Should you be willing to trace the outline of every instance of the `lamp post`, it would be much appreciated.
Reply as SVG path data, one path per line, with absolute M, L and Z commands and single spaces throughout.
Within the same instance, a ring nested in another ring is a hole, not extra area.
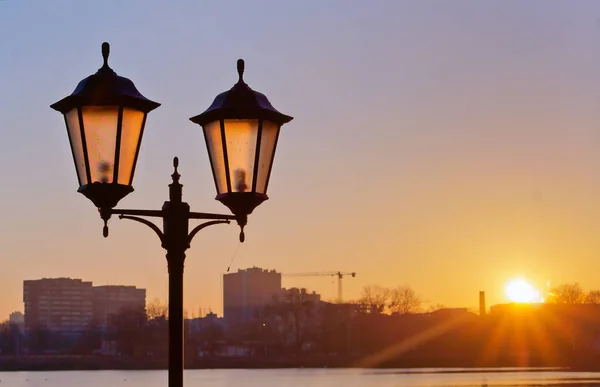
M 182 186 L 179 182 L 178 159 L 174 157 L 174 171 L 169 189 L 169 200 L 164 203 L 161 210 L 115 209 L 120 200 L 133 191 L 133 178 L 148 113 L 161 105 L 144 97 L 129 79 L 119 76 L 108 66 L 109 43 L 102 43 L 103 65 L 97 72 L 81 81 L 72 94 L 50 106 L 63 114 L 77 174 L 80 192 L 93 202 L 104 222 L 103 235 L 108 236 L 108 221 L 113 215 L 139 222 L 149 227 L 157 234 L 166 253 L 169 277 L 169 387 L 181 387 L 183 383 L 183 279 L 185 253 L 196 233 L 208 226 L 236 221 L 241 228 L 239 241 L 244 242 L 244 228 L 249 214 L 265 200 L 280 128 L 293 118 L 276 111 L 264 95 L 251 89 L 243 80 L 244 62 L 240 59 L 237 63 L 239 80 L 231 89 L 218 95 L 206 111 L 189 119 L 202 126 L 217 193 L 216 198 L 229 208 L 234 215 L 191 212 L 188 204 L 182 201 Z M 163 223 L 162 230 L 146 218 L 161 218 Z M 190 220 L 208 220 L 190 230 Z

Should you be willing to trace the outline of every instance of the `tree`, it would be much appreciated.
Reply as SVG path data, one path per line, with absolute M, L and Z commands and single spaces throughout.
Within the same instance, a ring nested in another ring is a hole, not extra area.
M 593 291 L 589 291 L 585 297 L 584 303 L 588 304 L 600 304 L 600 290 L 591 290 Z
M 316 315 L 316 301 L 312 299 L 305 289 L 292 288 L 287 290 L 281 299 L 276 298 L 268 313 L 278 316 L 280 319 L 285 337 L 283 341 L 293 343 L 297 355 L 302 351 L 304 344 L 308 342 L 310 338 L 314 336 L 317 328 Z
M 201 342 L 203 346 L 208 352 L 210 356 L 214 356 L 220 348 L 220 343 L 224 338 L 224 331 L 221 325 L 211 320 L 199 333 L 197 339 Z
M 40 323 L 32 329 L 29 335 L 29 349 L 35 352 L 42 352 L 49 349 L 51 342 L 53 336 L 51 332 L 44 323 Z
M 344 354 L 349 354 L 350 346 L 350 326 L 354 317 L 353 314 L 354 306 L 349 304 L 326 304 L 320 309 L 318 318 L 319 322 L 319 332 L 317 342 L 317 347 L 321 353 L 332 355 L 333 354 L 341 355 Z
M 95 351 L 101 348 L 102 344 L 102 339 L 103 337 L 100 326 L 96 320 L 92 319 L 88 325 L 86 329 L 78 340 L 76 351 L 81 354 L 91 354 Z
M 0 354 L 8 354 L 17 355 L 19 352 L 22 340 L 22 335 L 18 326 L 9 322 L 5 322 L 0 324 Z
M 144 339 L 144 333 L 143 329 L 146 323 L 146 315 L 142 309 L 134 308 L 123 308 L 117 313 L 110 316 L 109 325 L 114 338 L 117 343 L 117 351 L 125 355 L 133 355 L 135 349 Z
M 146 315 L 148 320 L 152 320 L 158 318 L 166 318 L 168 315 L 168 305 L 161 302 L 159 298 L 155 298 L 147 304 L 146 309 Z
M 379 314 L 384 313 L 392 292 L 390 289 L 382 287 L 378 285 L 369 285 L 364 287 L 362 292 L 361 297 L 358 302 L 361 307 L 371 314 Z
M 582 304 L 585 300 L 585 293 L 577 282 L 572 284 L 564 284 L 552 289 L 546 302 L 554 304 Z
M 389 309 L 392 313 L 403 314 L 410 314 L 419 312 L 421 308 L 421 300 L 414 290 L 408 286 L 399 286 L 391 291 L 389 299 Z

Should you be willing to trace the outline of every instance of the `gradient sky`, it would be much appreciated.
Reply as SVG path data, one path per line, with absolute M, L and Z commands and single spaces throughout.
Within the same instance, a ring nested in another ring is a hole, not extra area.
M 79 81 L 101 67 L 100 44 L 111 42 L 111 65 L 119 74 L 131 78 L 144 95 L 163 104 L 149 116 L 134 183 L 136 191 L 121 202 L 123 208 L 160 208 L 167 196 L 172 156 L 180 156 L 184 197 L 196 211 L 228 212 L 214 199 L 215 191 L 201 130 L 187 119 L 205 110 L 217 94 L 231 87 L 236 80 L 235 60 L 246 59 L 246 80 L 252 88 L 265 93 L 277 109 L 296 118 L 282 131 L 269 189 L 270 199 L 251 215 L 245 243 L 239 247 L 231 270 L 255 265 L 287 273 L 339 270 L 358 272 L 358 277 L 345 280 L 345 298 L 357 298 L 363 285 L 411 285 L 428 302 L 457 306 L 476 306 L 479 289 L 487 291 L 489 304 L 504 302 L 503 285 L 510 277 L 522 276 L 538 284 L 578 281 L 585 288 L 600 288 L 600 1 L 381 1 L 161 1 L 149 0 L 65 1 L 0 0 L 0 176 L 4 176 L 0 196 L 0 321 L 12 310 L 22 310 L 22 280 L 69 275 L 99 284 L 129 284 L 148 288 L 148 299 L 167 299 L 167 274 L 164 253 L 152 231 L 138 224 L 112 219 L 109 239 L 102 238 L 102 223 L 90 201 L 76 192 L 77 182 L 63 119 L 48 106 L 72 92 Z M 187 309 L 221 309 L 221 277 L 238 245 L 236 226 L 217 226 L 199 233 L 187 255 L 185 293 Z M 332 278 L 285 278 L 284 286 L 304 286 L 335 298 L 336 286 Z

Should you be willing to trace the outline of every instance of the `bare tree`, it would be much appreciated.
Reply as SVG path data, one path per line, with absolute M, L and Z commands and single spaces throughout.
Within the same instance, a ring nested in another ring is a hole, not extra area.
M 369 312 L 367 313 L 376 314 L 380 314 L 385 312 L 387 305 L 392 293 L 390 289 L 375 285 L 364 286 L 361 297 L 359 300 L 359 304 Z
M 408 286 L 399 286 L 391 291 L 389 303 L 389 309 L 392 313 L 403 314 L 407 314 L 416 313 L 420 311 L 422 302 L 420 298 L 412 288 Z
M 152 320 L 158 318 L 166 318 L 168 315 L 168 305 L 161 303 L 160 299 L 155 298 L 146 305 L 146 313 L 148 320 Z
M 572 284 L 564 284 L 557 287 L 553 289 L 550 293 L 546 302 L 554 304 L 582 304 L 585 300 L 585 293 L 577 282 Z
M 585 297 L 584 303 L 588 304 L 600 304 L 600 290 L 591 290 L 593 291 L 589 291 Z

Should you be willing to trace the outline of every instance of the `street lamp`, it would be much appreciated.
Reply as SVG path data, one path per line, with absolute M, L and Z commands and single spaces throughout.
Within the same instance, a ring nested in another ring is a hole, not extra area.
M 243 80 L 244 61 L 240 59 L 237 63 L 239 80 L 231 89 L 218 95 L 211 106 L 205 112 L 189 119 L 202 126 L 210 159 L 217 192 L 217 199 L 229 208 L 238 218 L 242 231 L 239 238 L 244 239 L 243 229 L 247 215 L 268 198 L 266 194 L 280 128 L 284 124 L 292 120 L 292 117 L 283 114 L 274 109 L 264 94 L 252 90 Z
M 114 209 L 119 201 L 134 190 L 132 184 L 147 115 L 161 105 L 144 97 L 129 79 L 119 76 L 108 66 L 109 43 L 102 43 L 103 65 L 96 73 L 82 80 L 72 94 L 50 106 L 63 114 L 79 182 L 79 191 L 93 202 L 104 221 L 103 236 L 108 237 L 108 221 L 113 214 L 145 224 L 157 234 L 166 252 L 169 275 L 169 387 L 181 387 L 183 383 L 183 276 L 185 253 L 196 233 L 208 226 L 236 221 L 241 226 L 240 241 L 244 241 L 244 228 L 249 214 L 265 200 L 280 128 L 293 118 L 277 111 L 263 94 L 254 91 L 243 81 L 244 63 L 240 58 L 237 64 L 239 80 L 229 91 L 219 94 L 208 109 L 189 120 L 202 126 L 217 193 L 217 199 L 229 208 L 233 215 L 191 212 L 188 204 L 182 201 L 182 186 L 179 182 L 178 159 L 174 157 L 174 171 L 169 189 L 169 200 L 164 203 L 161 210 L 144 210 Z M 144 217 L 162 218 L 163 230 Z M 193 220 L 208 220 L 189 231 L 189 222 Z

